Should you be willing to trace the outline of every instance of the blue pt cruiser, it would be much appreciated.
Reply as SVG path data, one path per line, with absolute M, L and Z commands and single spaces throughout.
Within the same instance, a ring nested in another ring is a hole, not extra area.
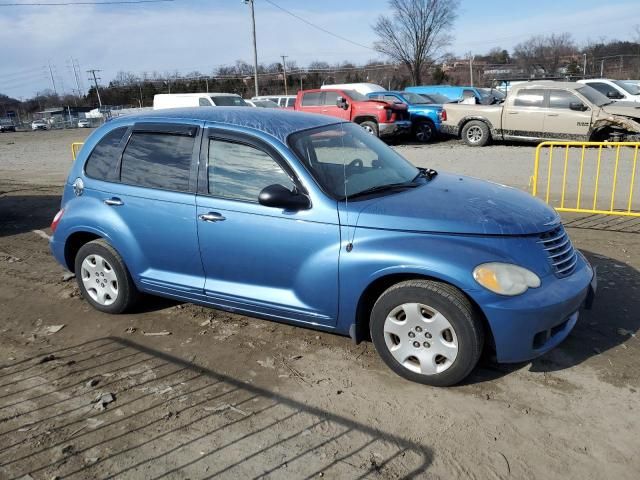
M 58 261 L 75 274 L 84 299 L 101 312 L 121 313 L 133 305 L 141 291 L 230 311 L 350 335 L 355 342 L 370 338 L 385 363 L 399 375 L 414 381 L 441 387 L 459 382 L 473 370 L 484 348 L 493 349 L 499 362 L 516 362 L 531 359 L 558 345 L 575 326 L 580 308 L 592 298 L 595 287 L 594 272 L 582 254 L 574 249 L 555 211 L 522 191 L 477 179 L 416 168 L 388 146 L 354 124 L 319 115 L 263 109 L 218 107 L 209 109 L 174 109 L 121 118 L 104 125 L 89 137 L 71 169 L 59 211 L 52 224 L 51 250 Z

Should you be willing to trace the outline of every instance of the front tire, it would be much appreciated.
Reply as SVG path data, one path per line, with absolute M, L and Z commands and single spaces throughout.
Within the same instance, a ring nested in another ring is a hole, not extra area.
M 436 130 L 435 126 L 433 122 L 429 120 L 422 120 L 417 123 L 414 129 L 414 133 L 415 139 L 419 142 L 424 143 L 428 143 L 434 140 L 436 136 Z
M 106 313 L 117 314 L 125 312 L 134 306 L 138 298 L 138 292 L 126 266 L 117 251 L 103 239 L 99 239 L 87 243 L 80 248 L 75 259 L 75 271 L 77 282 L 84 298 L 96 309 Z
M 375 122 L 371 121 L 363 121 L 360 125 L 363 129 L 372 135 L 378 137 L 379 135 L 379 131 L 378 126 Z
M 375 347 L 382 359 L 395 373 L 411 381 L 434 386 L 449 386 L 458 383 L 468 376 L 478 362 L 483 348 L 484 334 L 480 318 L 470 302 L 459 290 L 448 284 L 427 280 L 412 280 L 399 283 L 389 288 L 379 297 L 372 310 L 370 322 L 370 334 Z
M 489 128 L 487 124 L 478 120 L 472 120 L 465 124 L 461 132 L 462 138 L 467 145 L 477 147 L 486 146 L 489 142 L 491 137 Z

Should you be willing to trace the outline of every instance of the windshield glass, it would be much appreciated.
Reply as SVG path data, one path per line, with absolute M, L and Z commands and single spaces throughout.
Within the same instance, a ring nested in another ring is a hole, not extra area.
M 340 200 L 370 189 L 386 185 L 410 182 L 419 174 L 419 170 L 379 139 L 369 134 L 361 127 L 352 123 L 341 123 L 304 131 L 292 135 L 289 140 L 290 145 L 323 190 L 335 198 Z
M 451 99 L 443 95 L 436 93 L 431 93 L 429 94 L 420 94 L 420 96 L 424 97 L 430 103 L 435 104 L 439 104 L 452 103 Z
M 249 106 L 241 97 L 235 96 L 212 96 L 211 99 L 216 106 Z
M 354 90 L 343 90 L 343 92 L 349 96 L 352 100 L 357 101 L 363 101 L 370 100 L 368 97 Z
M 589 86 L 585 85 L 586 86 L 576 89 L 576 91 L 585 97 L 592 103 L 598 106 L 600 106 L 608 104 L 613 103 L 612 100 L 593 88 Z
M 614 80 L 613 83 L 614 83 L 620 87 L 628 93 L 632 95 L 640 95 L 640 87 L 631 83 L 626 83 L 628 82 Z
M 413 104 L 429 104 L 430 102 L 426 97 L 412 92 L 401 92 L 401 94 L 408 103 Z

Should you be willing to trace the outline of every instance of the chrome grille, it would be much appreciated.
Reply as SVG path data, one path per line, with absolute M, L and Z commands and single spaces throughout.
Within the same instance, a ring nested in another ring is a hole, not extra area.
M 571 242 L 562 225 L 548 232 L 541 234 L 539 242 L 547 253 L 551 264 L 555 273 L 558 277 L 565 277 L 571 274 L 575 269 L 577 261 L 577 254 Z

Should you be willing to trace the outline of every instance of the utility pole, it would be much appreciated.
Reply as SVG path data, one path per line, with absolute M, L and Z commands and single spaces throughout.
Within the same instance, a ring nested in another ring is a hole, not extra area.
M 287 56 L 285 55 L 281 55 L 281 57 L 283 61 L 282 63 L 283 67 L 283 73 L 284 85 L 285 95 L 287 95 L 288 94 L 287 89 L 287 81 L 286 64 L 286 60 Z
M 254 75 L 255 95 L 258 96 L 259 94 L 258 79 L 258 72 L 257 49 L 256 30 L 255 23 L 254 0 L 244 0 L 244 2 L 250 6 L 251 19 L 252 23 L 252 35 L 253 45 L 254 67 Z
M 469 60 L 470 76 L 470 86 L 474 86 L 473 71 L 473 61 L 475 57 L 473 56 L 471 56 Z
M 585 52 L 583 55 L 583 78 L 586 78 L 587 62 L 587 55 Z
M 54 92 L 57 96 L 57 91 L 54 79 L 51 63 L 49 61 L 48 66 L 48 67 L 50 74 L 50 76 Z
M 602 59 L 601 62 L 600 74 L 600 78 L 603 78 L 604 76 L 603 71 L 604 73 L 604 59 Z
M 96 91 L 100 109 L 102 109 L 102 105 L 98 84 L 98 77 L 96 77 L 96 72 L 100 72 L 102 70 L 92 69 L 87 71 L 87 73 L 91 74 L 93 78 L 94 84 Z

